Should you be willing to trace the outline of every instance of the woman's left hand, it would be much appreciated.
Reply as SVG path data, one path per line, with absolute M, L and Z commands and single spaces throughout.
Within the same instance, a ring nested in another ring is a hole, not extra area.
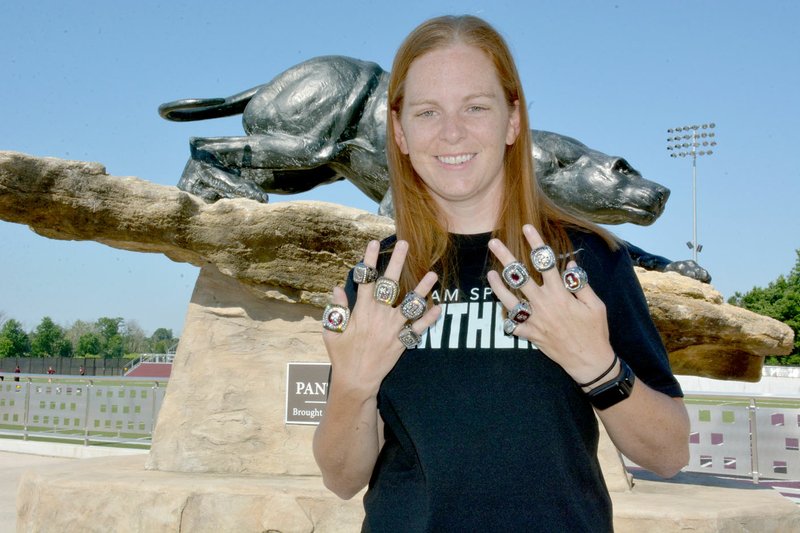
M 515 327 L 513 335 L 529 340 L 546 355 L 558 364 L 578 383 L 589 382 L 602 373 L 614 361 L 614 354 L 609 339 L 608 324 L 605 305 L 594 292 L 588 283 L 574 293 L 567 290 L 557 266 L 541 272 L 542 284 L 537 284 L 532 277 L 517 289 L 530 304 L 532 312 L 529 318 Z M 506 284 L 495 270 L 488 273 L 489 282 L 495 294 L 507 310 L 512 310 L 520 301 L 519 297 Z M 489 248 L 504 266 L 518 260 L 499 239 L 491 239 Z M 545 245 L 540 235 L 532 225 L 524 225 L 523 232 L 532 250 Z M 567 267 L 577 266 L 572 260 Z

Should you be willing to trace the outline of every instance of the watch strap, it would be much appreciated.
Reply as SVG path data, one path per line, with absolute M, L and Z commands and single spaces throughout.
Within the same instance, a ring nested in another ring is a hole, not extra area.
M 629 398 L 635 379 L 634 373 L 631 369 L 624 361 L 620 359 L 620 372 L 614 379 L 595 388 L 586 393 L 589 400 L 596 409 L 603 410 Z

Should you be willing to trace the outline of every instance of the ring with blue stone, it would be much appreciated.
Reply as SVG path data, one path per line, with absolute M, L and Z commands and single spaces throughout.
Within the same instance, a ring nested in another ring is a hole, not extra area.
M 502 276 L 505 281 L 511 288 L 516 289 L 520 288 L 523 285 L 530 279 L 530 275 L 524 265 L 521 262 L 515 261 L 506 266 L 502 272 Z

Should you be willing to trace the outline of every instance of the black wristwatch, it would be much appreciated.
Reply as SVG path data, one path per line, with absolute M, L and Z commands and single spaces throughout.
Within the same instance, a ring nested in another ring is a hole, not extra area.
M 589 400 L 596 409 L 603 410 L 629 398 L 635 379 L 634 373 L 631 369 L 624 361 L 620 360 L 620 371 L 616 378 L 593 389 L 586 393 Z

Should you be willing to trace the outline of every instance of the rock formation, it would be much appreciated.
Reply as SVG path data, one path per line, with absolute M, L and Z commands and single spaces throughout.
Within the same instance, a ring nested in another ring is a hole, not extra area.
M 162 253 L 172 259 L 202 266 L 213 264 L 220 272 L 240 281 L 265 298 L 324 306 L 329 296 L 330 287 L 344 279 L 347 270 L 358 261 L 368 240 L 392 234 L 393 220 L 359 210 L 321 202 L 292 202 L 264 204 L 245 199 L 223 200 L 211 205 L 175 187 L 157 185 L 137 178 L 109 176 L 101 164 L 30 156 L 13 152 L 0 152 L 0 219 L 29 225 L 37 233 L 54 239 L 93 240 L 125 250 Z M 727 304 L 714 288 L 676 274 L 638 271 L 654 319 L 668 349 L 674 369 L 679 373 L 724 379 L 758 381 L 764 356 L 790 353 L 794 334 L 787 325 Z
M 320 532 L 359 531 L 363 512 L 359 497 L 343 503 L 324 488 L 310 450 L 314 427 L 284 424 L 287 362 L 326 362 L 319 321 L 331 288 L 360 257 L 367 240 L 392 234 L 392 220 L 323 202 L 292 202 L 268 205 L 245 199 L 222 200 L 210 206 L 185 192 L 133 178 L 108 176 L 101 165 L 0 152 L 0 219 L 26 224 L 42 235 L 58 239 L 93 240 L 127 250 L 157 252 L 201 267 L 148 458 L 107 458 L 84 460 L 80 465 L 25 473 L 17 497 L 18 531 L 273 531 Z M 726 305 L 715 290 L 677 274 L 639 272 L 652 313 L 670 351 L 674 367 L 702 375 L 757 380 L 764 354 L 789 352 L 793 335 L 787 325 Z M 615 530 L 679 532 L 689 525 L 696 531 L 748 530 L 760 526 L 789 531 L 800 525 L 800 510 L 777 494 L 730 490 L 721 493 L 679 485 L 679 490 L 639 479 L 631 492 L 629 478 L 610 439 L 604 437 L 598 454 L 614 503 Z

